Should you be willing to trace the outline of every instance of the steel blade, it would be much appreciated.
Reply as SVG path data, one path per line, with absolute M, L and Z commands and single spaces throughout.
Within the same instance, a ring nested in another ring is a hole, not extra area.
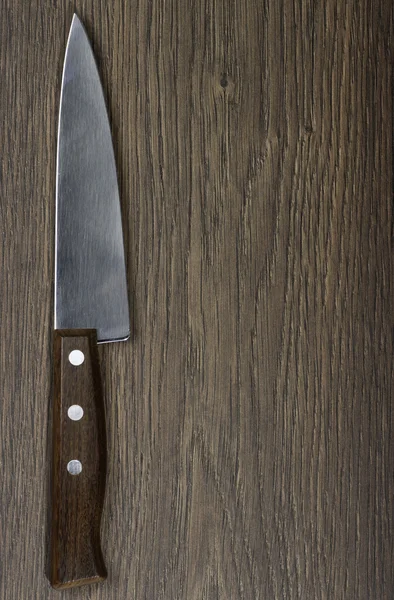
M 55 308 L 55 329 L 96 328 L 99 342 L 124 340 L 128 338 L 130 329 L 123 240 L 118 185 L 110 128 L 101 84 L 92 50 L 85 31 L 78 17 L 74 15 L 67 46 L 63 72 L 60 106 L 57 160 L 56 211 Z

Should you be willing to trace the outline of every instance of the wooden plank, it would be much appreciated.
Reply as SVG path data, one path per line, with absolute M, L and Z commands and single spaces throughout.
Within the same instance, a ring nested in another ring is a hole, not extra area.
M 393 8 L 386 0 L 306 2 L 151 0 L 62 2 L 3 0 L 0 7 L 1 244 L 0 431 L 2 484 L 0 488 L 0 597 L 9 600 L 28 598 L 99 600 L 140 599 L 380 599 L 394 597 L 393 558 L 393 317 L 392 210 L 393 186 Z M 52 348 L 54 205 L 56 134 L 62 61 L 74 4 L 92 40 L 108 100 L 120 181 L 133 326 L 131 343 L 100 347 L 107 417 L 108 485 L 102 528 L 103 550 L 109 574 L 106 584 L 60 592 L 51 590 L 47 578 Z

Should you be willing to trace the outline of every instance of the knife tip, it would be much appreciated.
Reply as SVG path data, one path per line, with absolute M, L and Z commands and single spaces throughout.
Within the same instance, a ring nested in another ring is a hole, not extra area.
M 71 26 L 77 25 L 77 24 L 81 25 L 82 24 L 81 21 L 76 12 L 74 12 L 72 20 L 72 22 Z

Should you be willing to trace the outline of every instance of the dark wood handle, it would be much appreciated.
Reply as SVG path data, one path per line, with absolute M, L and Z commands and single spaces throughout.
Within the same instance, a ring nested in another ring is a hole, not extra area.
M 67 588 L 102 581 L 107 577 L 100 544 L 100 526 L 105 490 L 106 464 L 106 444 L 105 419 L 102 388 L 95 330 L 56 330 L 54 344 L 53 468 L 52 479 L 52 519 L 50 580 L 54 588 Z M 82 364 L 74 365 L 71 361 L 78 363 L 83 358 Z

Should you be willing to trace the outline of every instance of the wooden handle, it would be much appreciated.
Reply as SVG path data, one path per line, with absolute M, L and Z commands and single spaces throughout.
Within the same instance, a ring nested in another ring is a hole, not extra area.
M 54 588 L 67 588 L 102 581 L 107 577 L 100 544 L 100 526 L 105 490 L 106 464 L 106 444 L 105 419 L 102 388 L 95 330 L 56 330 L 54 344 L 53 470 L 52 479 L 52 519 L 50 581 Z

